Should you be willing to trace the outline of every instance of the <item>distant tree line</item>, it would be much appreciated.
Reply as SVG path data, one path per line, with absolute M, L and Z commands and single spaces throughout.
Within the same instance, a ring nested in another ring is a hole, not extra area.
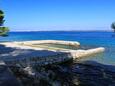
M 4 13 L 1 9 L 0 11 L 0 36 L 8 36 L 9 28 L 4 26 L 4 21 L 5 23 L 4 17 Z

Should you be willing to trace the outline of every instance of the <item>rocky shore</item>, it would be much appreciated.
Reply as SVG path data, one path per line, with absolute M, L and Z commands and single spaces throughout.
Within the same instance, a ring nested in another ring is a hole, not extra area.
M 59 64 L 50 64 L 42 66 L 38 65 L 34 65 L 27 64 L 27 66 L 23 66 L 21 63 L 19 66 L 18 63 L 14 65 L 9 65 L 7 61 L 5 62 L 10 70 L 11 70 L 13 75 L 14 75 L 14 79 L 16 77 L 19 82 L 20 82 L 22 86 L 115 86 L 115 66 L 110 65 L 106 65 L 91 61 L 79 61 L 78 63 L 78 59 L 71 59 L 71 62 L 69 59 L 68 62 L 63 63 Z M 31 54 L 32 55 L 32 50 L 22 50 L 14 48 L 8 47 L 6 47 L 2 45 L 0 47 L 0 58 L 2 61 L 3 57 L 8 57 L 8 56 L 12 57 L 8 59 L 10 59 L 18 56 L 20 58 L 21 58 L 21 54 L 25 55 L 24 54 L 19 52 L 23 52 L 26 53 L 25 56 L 26 57 L 28 58 Z M 39 50 L 39 54 L 41 54 L 45 55 L 45 52 L 44 51 L 40 52 Z M 90 53 L 92 51 L 91 49 Z M 48 53 L 50 52 L 48 51 L 47 51 Z M 35 53 L 33 54 L 34 56 L 35 54 Z M 29 62 L 28 59 L 27 62 Z M 58 58 L 59 60 L 59 55 Z M 23 55 L 22 57 L 24 57 Z M 20 62 L 22 63 L 22 61 Z M 6 86 L 8 86 L 7 84 Z M 37 52 L 38 54 L 38 51 Z
M 21 86 L 21 82 L 20 84 L 18 81 L 11 71 L 3 61 L 0 61 L 0 86 Z M 13 81 L 13 82 L 12 83 L 12 81 Z
M 42 67 L 36 67 L 34 68 L 28 67 L 28 69 L 26 67 L 26 71 L 27 70 L 31 71 L 31 73 L 24 72 L 24 71 L 19 69 L 15 69 L 15 72 L 13 67 L 11 67 L 11 68 L 13 72 L 16 76 L 19 80 L 20 79 L 24 86 L 115 86 L 115 66 L 105 65 L 90 61 L 80 62 L 74 62 L 76 61 L 57 65 L 50 65 Z
M 79 42 L 65 41 L 46 40 L 42 40 L 38 41 L 33 41 L 17 42 L 12 42 L 0 43 L 1 44 L 0 47 L 1 50 L 0 50 L 2 53 L 0 54 L 0 59 L 7 62 L 8 63 L 10 63 L 7 65 L 16 65 L 17 63 L 23 65 L 23 66 L 27 66 L 28 64 L 33 65 L 45 65 L 57 63 L 61 63 L 72 59 L 77 59 L 84 58 L 95 55 L 101 53 L 103 53 L 105 50 L 105 48 L 103 47 L 94 48 L 85 50 L 83 49 L 76 49 L 78 50 L 68 49 L 62 48 L 58 50 L 55 50 L 54 48 L 50 50 L 46 48 L 38 48 L 41 46 L 33 46 L 33 44 L 40 44 L 49 43 L 53 44 L 54 43 L 61 44 L 65 45 L 64 44 L 69 46 L 70 45 L 74 46 L 72 45 L 78 46 L 80 45 Z M 2 52 L 6 52 L 7 53 L 4 53 Z

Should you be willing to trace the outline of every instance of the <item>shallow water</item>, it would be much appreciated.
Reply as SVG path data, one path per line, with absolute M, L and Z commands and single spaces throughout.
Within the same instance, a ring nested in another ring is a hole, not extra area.
M 42 44 L 33 44 L 36 46 L 43 46 L 55 48 L 61 49 L 59 48 L 64 49 L 68 49 L 77 50 L 79 48 L 76 46 L 69 45 L 59 44 L 55 44 L 46 43 Z
M 39 31 L 41 32 L 10 32 L 8 37 L 0 37 L 0 41 L 2 42 L 3 41 L 20 41 L 35 40 L 43 40 L 47 39 L 60 40 L 78 41 L 81 43 L 81 48 L 89 49 L 90 48 L 101 47 L 105 47 L 106 51 L 104 53 L 96 55 L 96 56 L 85 58 L 87 59 L 83 59 L 83 60 L 87 60 L 96 61 L 100 63 L 115 65 L 115 37 L 113 37 L 113 33 L 111 32 L 107 32 L 101 31 L 103 32 L 94 31 L 90 32 L 74 31 L 66 31 L 68 32 L 62 31 L 45 31 L 47 32 L 43 31 Z

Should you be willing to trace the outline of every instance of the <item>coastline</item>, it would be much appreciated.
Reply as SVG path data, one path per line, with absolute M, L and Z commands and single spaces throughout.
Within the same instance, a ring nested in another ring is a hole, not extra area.
M 101 63 L 114 65 L 115 64 L 114 60 L 115 60 L 114 56 L 115 54 L 113 53 L 115 48 L 114 49 L 115 45 L 114 37 L 112 37 L 112 34 L 114 33 L 110 32 L 11 32 L 8 37 L 0 37 L 0 41 L 3 42 L 9 42 L 18 41 L 16 42 L 21 41 L 19 42 L 23 41 L 42 40 L 50 40 L 48 39 L 57 40 L 74 41 L 78 41 L 80 42 L 82 46 L 81 48 L 83 49 L 94 48 L 99 47 L 101 46 L 106 48 L 106 51 L 103 56 L 94 57 L 94 59 L 91 58 L 91 60 L 100 62 Z M 103 57 L 103 61 L 102 59 Z
M 84 62 L 76 62 L 74 59 L 73 61 L 66 64 L 66 63 L 59 65 L 61 64 L 55 64 L 49 65 L 45 67 L 46 66 L 39 67 L 41 66 L 37 65 L 33 67 L 31 65 L 25 66 L 27 67 L 22 66 L 18 66 L 18 68 L 10 65 L 9 67 L 12 71 L 16 78 L 18 78 L 24 86 L 33 85 L 39 85 L 43 86 L 43 85 L 47 86 L 48 85 L 75 85 L 73 86 L 82 85 L 103 85 L 110 85 L 115 84 L 114 81 L 115 79 L 113 75 L 115 74 L 115 67 L 113 66 L 109 66 L 105 65 L 90 61 Z M 9 52 L 7 48 L 5 49 L 7 50 L 3 52 L 5 53 Z M 18 55 L 15 52 L 12 54 Z M 29 57 L 29 55 L 25 55 L 28 57 Z M 8 66 L 9 63 L 6 62 Z M 11 49 L 11 51 L 15 51 L 13 50 Z M 4 50 L 3 47 L 2 50 Z M 22 51 L 21 49 L 20 53 Z M 107 82 L 104 81 L 107 80 Z M 63 77 L 62 75 L 63 73 Z M 87 77 L 84 77 L 85 76 Z M 95 78 L 92 78 L 93 77 Z
M 7 62 L 9 62 L 10 65 L 15 63 L 19 63 L 19 65 L 21 61 L 21 64 L 25 64 L 24 66 L 29 63 L 32 63 L 29 65 L 37 65 L 35 64 L 42 65 L 46 65 L 56 63 L 60 63 L 66 61 L 70 59 L 77 59 L 84 58 L 89 56 L 93 56 L 97 54 L 101 53 L 105 51 L 105 48 L 104 47 L 100 47 L 92 49 L 82 50 L 84 49 L 78 49 L 78 48 L 80 45 L 80 43 L 76 41 L 77 42 L 69 41 L 52 40 L 40 40 L 36 41 L 28 41 L 18 42 L 14 42 L 0 43 L 3 48 L 2 48 L 3 50 L 7 49 L 8 51 L 8 48 L 10 53 L 6 54 L 1 54 L 1 59 Z M 76 47 L 76 50 L 63 48 L 59 48 L 59 46 L 57 47 L 46 46 L 45 44 L 49 44 L 48 43 L 52 45 L 54 44 L 58 45 L 57 44 L 61 46 L 71 46 Z M 12 50 L 13 48 L 13 52 Z M 27 56 L 29 57 L 26 57 Z

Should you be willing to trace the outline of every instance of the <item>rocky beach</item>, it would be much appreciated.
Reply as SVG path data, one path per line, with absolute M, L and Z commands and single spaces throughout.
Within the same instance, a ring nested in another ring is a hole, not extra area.
M 23 86 L 115 86 L 115 66 L 110 65 L 106 65 L 98 63 L 94 61 L 81 61 L 77 59 L 75 60 L 71 60 L 64 63 L 59 64 L 55 64 L 43 66 L 36 65 L 33 66 L 29 65 L 25 67 L 18 66 L 14 65 L 9 65 L 9 63 L 5 62 L 6 66 L 2 67 L 2 65 L 0 68 L 2 76 L 1 77 L 1 85 L 4 86 L 9 86 L 9 84 L 14 85 L 16 84 L 20 86 L 22 85 Z M 9 53 L 15 51 L 15 49 L 3 46 L 0 46 L 0 51 L 1 55 Z M 16 82 L 9 82 L 9 80 L 13 80 Z M 2 77 L 7 78 L 9 79 L 2 79 Z M 4 70 L 5 72 L 5 73 L 3 72 Z M 10 83 L 8 84 L 6 83 Z
M 36 69 L 36 74 L 30 75 L 29 75 L 23 71 L 19 69 L 18 69 L 14 71 L 14 69 L 12 66 L 11 68 L 15 76 L 19 79 L 20 79 L 24 86 L 115 86 L 115 66 L 108 65 L 104 65 L 99 63 L 90 61 L 80 62 L 70 61 L 72 62 L 63 63 L 65 64 L 50 65 L 42 67 L 38 67 L 38 66 L 34 68 L 31 68 L 31 72 L 33 70 L 35 71 Z

